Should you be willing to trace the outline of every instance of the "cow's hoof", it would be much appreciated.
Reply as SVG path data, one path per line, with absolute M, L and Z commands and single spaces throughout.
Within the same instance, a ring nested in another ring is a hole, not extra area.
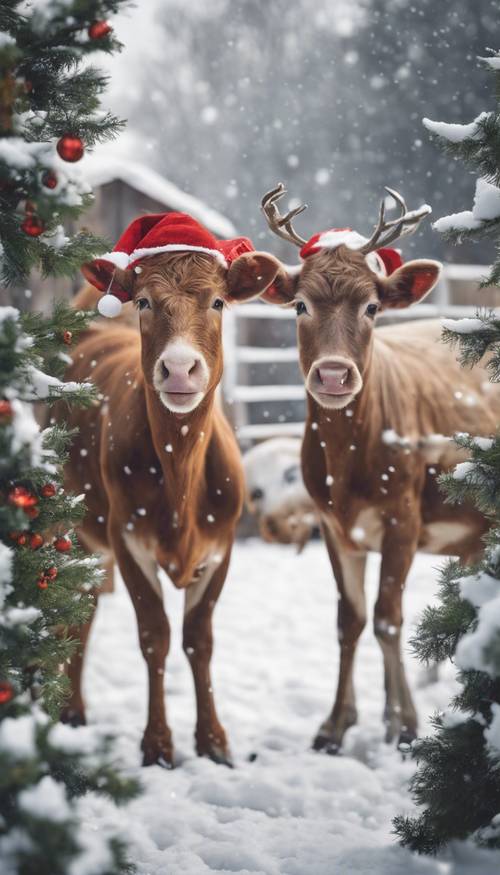
M 313 741 L 312 748 L 314 751 L 323 753 L 327 755 L 334 756 L 338 755 L 341 750 L 341 745 L 330 737 L 318 734 Z
M 153 765 L 157 765 L 164 769 L 168 770 L 172 770 L 174 766 L 172 759 L 168 757 L 161 753 L 155 755 L 143 753 L 142 767 L 148 767 Z
M 143 756 L 142 765 L 146 767 L 154 765 L 157 765 L 165 769 L 170 770 L 174 768 L 173 757 L 173 752 L 172 745 L 169 739 L 161 740 L 156 739 L 151 741 L 145 737 L 142 742 L 141 748 L 143 752 Z
M 416 740 L 417 736 L 416 731 L 412 730 L 404 730 L 400 732 L 398 740 L 397 747 L 399 751 L 403 757 L 405 759 L 411 755 L 412 744 Z
M 66 706 L 61 711 L 59 719 L 63 723 L 71 726 L 75 728 L 86 725 L 86 720 L 85 713 L 83 709 Z
M 225 766 L 232 769 L 234 768 L 234 763 L 232 759 L 230 751 L 224 747 L 216 745 L 211 745 L 206 747 L 197 746 L 197 752 L 198 756 L 207 758 L 216 764 Z

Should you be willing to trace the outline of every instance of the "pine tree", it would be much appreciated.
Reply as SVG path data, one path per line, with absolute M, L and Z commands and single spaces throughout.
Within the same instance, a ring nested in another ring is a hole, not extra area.
M 34 416 L 33 403 L 60 401 L 89 404 L 95 395 L 90 384 L 61 383 L 57 373 L 65 367 L 65 346 L 86 326 L 88 315 L 59 304 L 50 320 L 34 314 L 21 315 L 13 307 L 0 307 L 0 811 L 0 857 L 7 871 L 21 875 L 68 875 L 77 860 L 85 872 L 85 855 L 97 857 L 99 866 L 91 871 L 108 875 L 127 870 L 123 842 L 104 834 L 85 834 L 79 826 L 78 799 L 90 790 L 106 795 L 120 803 L 135 793 L 135 784 L 119 777 L 112 767 L 110 757 L 111 739 L 100 739 L 91 729 L 75 730 L 54 722 L 65 693 L 65 679 L 58 668 L 73 653 L 74 643 L 65 630 L 84 621 L 90 608 L 91 591 L 99 585 L 100 572 L 94 559 L 86 557 L 78 548 L 73 529 L 85 510 L 80 497 L 67 494 L 62 486 L 62 471 L 70 435 L 64 427 L 54 425 L 41 431 Z
M 474 567 L 463 567 L 457 562 L 449 562 L 441 576 L 439 605 L 425 610 L 413 642 L 416 653 L 423 660 L 452 658 L 459 670 L 460 690 L 449 711 L 434 718 L 435 734 L 414 744 L 414 754 L 420 764 L 411 784 L 414 800 L 425 809 L 415 818 L 398 817 L 394 823 L 402 844 L 418 852 L 433 853 L 452 839 L 473 838 L 478 844 L 500 849 L 500 436 L 490 437 L 458 436 L 455 441 L 470 452 L 470 460 L 457 465 L 454 471 L 442 480 L 449 502 L 472 501 L 491 521 L 483 556 Z M 473 209 L 439 219 L 433 227 L 456 241 L 492 236 L 497 246 L 497 258 L 483 285 L 500 284 L 500 102 L 493 111 L 482 113 L 468 125 L 449 125 L 439 122 L 423 121 L 447 152 L 479 174 Z M 444 340 L 458 347 L 463 366 L 474 366 L 486 354 L 491 382 L 500 382 L 500 319 L 492 312 L 481 312 L 475 319 L 445 320 Z M 500 101 L 500 52 L 484 61 L 497 78 L 497 97 Z
M 0 278 L 6 285 L 24 279 L 32 267 L 38 267 L 44 276 L 73 275 L 83 262 L 106 250 L 107 244 L 85 231 L 67 238 L 63 225 L 64 221 L 76 217 L 89 203 L 92 197 L 88 187 L 70 167 L 82 157 L 85 148 L 115 135 L 123 123 L 110 113 L 99 110 L 99 100 L 107 79 L 98 69 L 84 62 L 95 51 L 113 51 L 120 47 L 105 17 L 123 5 L 123 0 L 48 0 L 42 3 L 14 0 L 0 0 L 0 14 L 3 30 L 0 36 L 0 233 L 1 245 Z
M 93 386 L 61 383 L 71 344 L 88 323 L 88 315 L 58 303 L 50 319 L 0 307 L 0 849 L 1 869 L 11 875 L 82 875 L 114 875 L 129 870 L 123 840 L 108 829 L 92 833 L 82 828 L 80 808 L 83 795 L 97 792 L 118 803 L 135 795 L 136 783 L 119 776 L 112 764 L 112 741 L 88 727 L 76 730 L 55 722 L 66 693 L 66 679 L 60 670 L 75 648 L 67 629 L 84 621 L 91 607 L 92 591 L 99 586 L 100 573 L 93 560 L 80 551 L 73 529 L 86 511 L 80 496 L 68 495 L 63 488 L 63 467 L 71 435 L 62 425 L 39 429 L 35 412 L 42 402 L 93 403 Z M 110 114 L 99 112 L 99 99 L 106 79 L 85 61 L 89 52 L 119 47 L 104 16 L 120 7 L 120 0 L 46 0 L 42 2 L 0 0 L 1 27 L 0 45 L 0 277 L 6 285 L 24 279 L 33 267 L 46 276 L 72 275 L 83 262 L 108 246 L 85 231 L 68 237 L 62 223 L 78 215 L 91 200 L 91 192 L 68 168 L 82 156 L 84 148 L 113 135 L 122 124 Z

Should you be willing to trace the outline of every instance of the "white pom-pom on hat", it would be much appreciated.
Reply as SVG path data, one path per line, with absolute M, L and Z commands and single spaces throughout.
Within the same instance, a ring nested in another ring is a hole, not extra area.
M 114 294 L 108 293 L 103 295 L 98 302 L 97 308 L 100 314 L 108 318 L 114 318 L 120 314 L 122 307 L 122 302 Z

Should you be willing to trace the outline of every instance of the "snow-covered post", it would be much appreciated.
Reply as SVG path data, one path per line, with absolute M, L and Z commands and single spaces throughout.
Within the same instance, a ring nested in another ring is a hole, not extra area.
M 492 520 L 483 555 L 474 566 L 464 567 L 457 562 L 448 563 L 442 575 L 439 605 L 426 609 L 414 639 L 414 649 L 423 661 L 453 659 L 459 670 L 460 690 L 447 713 L 434 716 L 436 734 L 415 743 L 413 752 L 420 764 L 412 783 L 413 797 L 425 809 L 417 818 L 396 818 L 396 829 L 403 844 L 419 852 L 432 853 L 453 839 L 472 838 L 479 844 L 500 849 L 500 438 L 498 434 L 472 438 L 466 434 L 458 436 L 455 441 L 470 452 L 470 460 L 457 465 L 453 473 L 443 479 L 450 502 L 470 502 Z M 445 150 L 480 174 L 472 209 L 438 219 L 433 228 L 458 242 L 490 235 L 496 243 L 497 255 L 490 273 L 483 285 L 500 285 L 500 107 L 497 103 L 495 110 L 481 113 L 471 124 L 455 125 L 423 120 Z M 444 320 L 444 340 L 459 347 L 463 365 L 474 366 L 485 354 L 491 382 L 500 383 L 500 318 L 493 312 L 483 313 L 472 319 Z M 485 60 L 497 78 L 497 94 L 500 95 L 500 52 Z

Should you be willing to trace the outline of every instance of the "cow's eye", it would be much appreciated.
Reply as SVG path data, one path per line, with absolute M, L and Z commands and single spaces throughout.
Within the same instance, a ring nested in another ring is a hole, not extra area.
M 373 318 L 377 313 L 379 308 L 378 304 L 374 303 L 370 303 L 367 307 L 365 313 L 371 318 Z
M 253 489 L 250 494 L 250 497 L 252 501 L 256 501 L 261 500 L 264 496 L 264 494 L 262 489 L 257 487 L 258 488 Z
M 302 300 L 300 300 L 296 302 L 295 307 L 297 316 L 299 316 L 308 312 L 305 304 Z
M 151 305 L 148 299 L 144 297 L 142 298 L 137 299 L 136 304 L 137 308 L 141 311 L 147 309 L 151 309 Z
M 212 304 L 212 308 L 216 310 L 222 310 L 224 307 L 224 303 L 223 299 L 219 298 L 216 298 Z

